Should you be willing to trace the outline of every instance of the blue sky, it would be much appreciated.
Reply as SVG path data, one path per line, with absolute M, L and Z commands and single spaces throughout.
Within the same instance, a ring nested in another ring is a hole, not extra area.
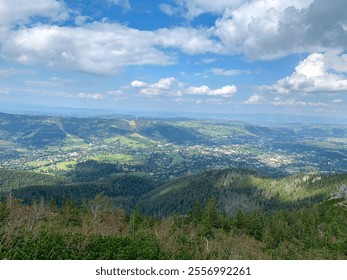
M 105 109 L 120 113 L 142 111 L 217 113 L 263 113 L 347 117 L 347 2 L 338 0 L 213 0 L 159 0 L 151 1 L 129 0 L 38 0 L 34 1 L 16 0 L 0 0 L 0 100 L 2 104 L 12 104 Z

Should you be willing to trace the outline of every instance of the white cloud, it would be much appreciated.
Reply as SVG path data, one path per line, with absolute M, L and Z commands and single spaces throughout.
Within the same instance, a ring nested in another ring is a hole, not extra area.
M 324 54 L 324 62 L 327 68 L 333 69 L 334 71 L 342 73 L 347 73 L 347 54 L 341 54 L 337 51 L 331 51 Z
M 68 16 L 68 10 L 63 1 L 51 0 L 37 0 L 33 1 L 21 0 L 0 0 L 0 27 L 8 29 L 15 25 L 24 24 L 28 22 L 31 17 L 38 16 L 49 18 L 52 20 L 57 21 L 66 19 Z
M 168 77 L 170 78 L 163 78 L 161 79 L 156 83 L 150 86 L 152 87 L 164 90 L 166 90 L 170 89 L 173 83 L 176 82 L 176 79 L 172 77 Z
M 75 24 L 79 26 L 84 25 L 87 21 L 92 19 L 92 18 L 88 16 L 78 15 L 76 16 L 75 17 Z
M 80 27 L 63 27 L 42 25 L 26 29 L 21 29 L 12 33 L 3 44 L 2 52 L 4 57 L 23 64 L 45 64 L 46 66 L 67 69 L 101 75 L 115 74 L 119 72 L 122 67 L 130 65 L 168 65 L 174 63 L 173 59 L 168 56 L 162 51 L 156 48 L 157 37 L 155 33 L 128 28 L 119 24 L 96 23 Z
M 151 84 L 146 83 L 142 81 L 136 80 L 132 81 L 130 85 L 133 88 L 140 88 L 139 92 L 144 95 L 149 96 L 157 96 L 162 95 L 174 97 L 181 97 L 186 94 L 188 95 L 205 96 L 226 97 L 230 97 L 235 95 L 237 91 L 237 87 L 234 85 L 227 85 L 217 89 L 212 89 L 208 86 L 204 85 L 197 87 L 187 87 L 176 79 L 172 77 L 162 78 L 158 82 Z
M 284 101 L 280 99 L 282 98 L 276 97 L 274 101 L 271 102 L 272 105 L 276 106 L 295 107 L 303 106 L 316 107 L 323 107 L 327 106 L 327 104 L 322 102 L 310 102 L 302 101 L 294 99 L 289 99 Z
M 219 16 L 211 30 L 212 34 L 210 38 L 218 38 L 220 43 L 213 53 L 236 54 L 244 54 L 252 60 L 261 59 L 276 59 L 292 53 L 301 53 L 324 52 L 334 49 L 345 49 L 347 42 L 347 1 L 335 0 L 283 0 L 279 1 L 273 0 L 217 0 L 213 1 L 207 0 L 177 0 L 175 5 L 161 5 L 162 10 L 169 15 L 182 15 L 191 20 L 204 13 L 211 13 Z
M 272 91 L 279 94 L 288 94 L 292 92 L 308 93 L 329 92 L 347 92 L 347 81 L 346 70 L 344 66 L 346 55 L 344 55 L 313 53 L 304 60 L 300 62 L 298 66 L 295 68 L 295 72 L 291 75 L 284 78 L 276 82 L 275 84 L 267 86 L 262 86 L 258 89 L 265 91 Z
M 218 89 L 210 89 L 208 86 L 204 85 L 203 86 L 197 87 L 190 87 L 185 90 L 185 94 L 186 93 L 190 95 L 200 95 L 215 96 L 226 97 L 230 97 L 235 95 L 237 91 L 237 87 L 234 85 L 228 85 Z
M 263 97 L 258 94 L 255 94 L 251 96 L 245 101 L 245 104 L 251 105 L 252 104 L 257 104 L 261 103 L 264 99 Z
M 104 98 L 104 96 L 102 94 L 98 93 L 86 93 L 82 92 L 78 94 L 78 97 L 81 98 L 96 100 L 100 100 Z
M 214 58 L 206 58 L 201 60 L 202 62 L 202 63 L 206 64 L 210 64 L 216 61 L 216 59 Z
M 282 56 L 287 53 L 289 48 L 293 48 L 296 43 L 296 50 L 302 50 L 302 41 L 297 42 L 296 38 L 304 33 L 304 28 L 299 23 L 297 19 L 302 9 L 307 8 L 313 0 L 286 0 L 280 1 L 260 0 L 244 3 L 235 9 L 226 10 L 221 18 L 216 21 L 216 34 L 222 40 L 226 52 L 237 53 L 246 53 L 247 57 L 255 58 L 270 59 Z M 289 36 L 287 28 L 295 28 L 296 34 L 291 34 L 296 36 Z
M 215 33 L 222 41 L 225 53 L 241 53 L 252 59 L 275 59 L 286 55 L 290 53 L 313 52 L 318 52 L 330 50 L 336 48 L 345 48 L 347 41 L 347 31 L 342 23 L 347 18 L 347 2 L 336 0 L 327 1 L 323 0 L 285 0 L 281 1 L 261 0 L 253 0 L 245 3 L 234 9 L 228 9 L 224 12 L 223 17 L 217 20 L 215 26 L 216 30 Z
M 6 59 L 26 64 L 42 64 L 48 66 L 101 75 L 116 74 L 124 67 L 132 65 L 170 65 L 177 61 L 171 49 L 174 48 L 191 55 L 210 53 L 219 54 L 243 54 L 252 59 L 275 59 L 291 53 L 306 52 L 325 52 L 334 49 L 345 49 L 347 42 L 347 1 L 333 0 L 283 0 L 279 1 L 269 0 L 214 0 L 177 0 L 174 6 L 163 3 L 160 7 L 169 14 L 183 13 L 186 17 L 192 19 L 204 13 L 213 13 L 219 17 L 214 26 L 207 28 L 179 27 L 165 28 L 150 31 L 135 29 L 116 23 L 101 22 L 87 23 L 91 18 L 69 10 L 62 0 L 38 0 L 34 1 L 16 0 L 10 1 L 0 0 L 0 32 L 1 56 Z M 74 14 L 77 27 L 69 26 L 54 26 L 32 21 L 35 16 L 48 18 L 51 22 L 68 19 L 69 14 Z M 330 67 L 340 72 L 347 68 L 347 55 L 341 55 L 337 62 L 332 59 Z M 237 70 L 216 69 L 213 74 L 229 76 L 238 74 Z M 130 8 L 129 0 L 108 0 L 111 4 L 120 5 L 125 9 Z M 206 59 L 205 63 L 213 61 Z
M 129 0 L 106 0 L 111 4 L 118 5 L 122 7 L 125 10 L 130 10 L 131 8 L 131 4 L 130 6 Z
M 165 51 L 166 48 L 177 48 L 188 54 L 198 54 L 217 51 L 221 48 L 218 43 L 208 38 L 212 31 L 203 29 L 196 29 L 187 27 L 178 27 L 171 29 L 164 28 L 153 31 L 143 31 L 125 26 L 117 23 L 96 22 L 75 27 L 63 27 L 51 25 L 38 25 L 31 28 L 23 28 L 9 32 L 2 44 L 2 56 L 8 60 L 13 60 L 22 64 L 43 64 L 49 67 L 59 68 L 101 75 L 116 74 L 124 67 L 132 65 L 170 65 L 175 63 L 175 58 L 172 54 L 168 55 Z
M 155 32 L 157 36 L 157 44 L 166 48 L 177 48 L 183 51 L 183 52 L 191 55 L 208 53 L 209 52 L 214 53 L 218 53 L 222 51 L 222 47 L 218 41 L 211 39 L 214 30 L 210 29 L 202 28 L 198 29 L 186 27 L 177 27 L 170 29 L 164 28 L 160 29 Z
M 204 94 L 208 95 L 208 93 L 212 90 L 209 87 L 204 85 L 205 86 L 195 87 L 189 87 L 186 91 L 186 93 L 193 95 L 206 95 Z
M 333 103 L 340 104 L 338 103 L 343 103 L 343 100 L 341 99 L 335 99 L 331 102 Z
M 146 85 L 146 83 L 141 81 L 135 80 L 131 82 L 131 87 L 138 88 L 145 87 Z
M 214 68 L 210 70 L 211 73 L 215 75 L 224 76 L 233 76 L 245 74 L 251 74 L 251 71 L 247 70 L 237 69 L 231 69 L 227 70 L 222 68 Z
M 177 14 L 177 15 L 181 15 L 189 19 L 193 19 L 198 16 L 202 14 L 207 13 L 222 14 L 227 8 L 231 8 L 236 7 L 241 4 L 244 0 L 216 0 L 212 1 L 208 0 L 177 0 L 176 5 L 162 4 L 159 6 L 162 11 L 170 16 Z
M 170 16 L 172 16 L 176 14 L 179 14 L 181 11 L 180 7 L 175 7 L 166 3 L 161 3 L 159 6 L 160 10 L 166 14 Z
M 211 13 L 220 16 L 211 27 L 209 38 L 216 38 L 220 40 L 212 52 L 228 54 L 244 54 L 252 60 L 261 59 L 276 59 L 292 53 L 301 53 L 324 52 L 334 49 L 345 49 L 347 42 L 347 1 L 335 0 L 283 0 L 279 1 L 271 0 L 251 0 L 247 1 L 239 0 L 217 0 L 213 1 L 205 0 L 178 0 L 175 5 L 165 4 L 162 10 L 170 15 L 179 14 L 191 20 L 204 13 Z
M 175 95 L 177 96 L 175 93 L 177 90 L 178 85 L 177 80 L 173 77 L 169 77 L 167 78 L 163 78 L 161 79 L 157 82 L 152 84 L 148 84 L 144 82 L 136 80 L 131 82 L 131 87 L 136 88 L 140 88 L 140 93 L 147 96 L 171 95 Z

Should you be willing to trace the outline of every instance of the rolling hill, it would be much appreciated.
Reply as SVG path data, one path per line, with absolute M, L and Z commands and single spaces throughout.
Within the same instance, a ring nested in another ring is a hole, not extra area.
M 141 197 L 139 203 L 144 211 L 153 214 L 160 216 L 166 216 L 174 213 L 185 214 L 192 210 L 197 201 L 204 206 L 211 196 L 216 198 L 220 209 L 230 215 L 234 214 L 240 210 L 247 211 L 259 209 L 266 211 L 298 208 L 321 202 L 327 199 L 345 188 L 347 184 L 347 174 L 325 176 L 317 174 L 291 176 L 279 179 L 267 178 L 251 171 L 235 169 L 226 169 L 208 171 L 175 180 L 155 189 Z
M 240 210 L 247 212 L 254 210 L 271 211 L 282 209 L 297 209 L 325 201 L 332 198 L 346 199 L 347 174 L 323 175 L 316 174 L 304 175 L 297 175 L 276 179 L 262 176 L 255 172 L 238 169 L 211 170 L 173 180 L 160 186 L 148 176 L 138 175 L 134 173 L 125 173 L 118 170 L 116 165 L 93 162 L 88 162 L 83 164 L 64 178 L 27 172 L 0 170 L 0 192 L 7 197 L 10 183 L 13 189 L 12 195 L 28 204 L 34 201 L 39 201 L 43 198 L 47 201 L 54 199 L 58 205 L 62 205 L 63 199 L 72 199 L 81 204 L 83 199 L 92 200 L 99 194 L 107 196 L 111 199 L 115 208 L 119 207 L 131 212 L 137 205 L 143 213 L 161 217 L 176 214 L 184 215 L 193 209 L 197 201 L 203 207 L 211 197 L 216 198 L 219 209 L 229 215 L 234 215 Z M 80 176 L 82 171 L 85 176 Z

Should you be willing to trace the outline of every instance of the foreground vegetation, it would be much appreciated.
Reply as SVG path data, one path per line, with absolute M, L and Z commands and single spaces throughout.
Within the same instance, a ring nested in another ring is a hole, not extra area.
M 195 208 L 186 215 L 172 215 L 161 219 L 142 215 L 138 209 L 129 214 L 119 209 L 111 209 L 110 198 L 99 195 L 90 201 L 83 200 L 81 207 L 72 199 L 66 199 L 58 209 L 54 201 L 46 202 L 42 200 L 31 205 L 24 205 L 19 200 L 11 198 L 0 202 L 0 259 L 7 259 L 347 259 L 347 211 L 339 199 L 331 200 L 305 208 L 293 210 L 280 210 L 268 213 L 258 210 L 245 213 L 240 211 L 234 216 L 228 216 L 218 209 L 216 199 L 210 198 L 203 208 L 197 202 Z

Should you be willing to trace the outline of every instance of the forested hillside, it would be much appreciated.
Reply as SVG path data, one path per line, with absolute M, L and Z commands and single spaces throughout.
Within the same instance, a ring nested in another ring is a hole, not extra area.
M 178 213 L 183 214 L 192 209 L 192 205 L 197 201 L 205 205 L 208 199 L 212 196 L 216 197 L 218 206 L 223 211 L 230 215 L 235 214 L 238 210 L 247 211 L 258 209 L 266 211 L 271 211 L 279 209 L 293 209 L 311 205 L 311 204 L 324 201 L 332 194 L 347 185 L 347 175 L 343 174 L 326 176 L 317 174 L 305 175 L 296 175 L 278 179 L 264 177 L 257 173 L 245 170 L 233 169 L 226 169 L 222 170 L 213 170 L 175 180 L 155 189 L 141 198 L 139 202 L 143 210 L 148 213 L 163 216 L 174 213 Z
M 295 175 L 282 178 L 275 178 L 265 177 L 255 172 L 241 169 L 233 169 L 211 170 L 173 180 L 167 183 L 154 180 L 151 176 L 137 172 L 122 172 L 117 164 L 103 163 L 92 161 L 87 161 L 76 166 L 75 171 L 71 171 L 64 176 L 43 175 L 30 172 L 0 170 L 0 193 L 4 198 L 8 196 L 10 187 L 12 188 L 12 196 L 19 199 L 26 204 L 43 200 L 47 202 L 53 199 L 60 208 L 64 199 L 72 199 L 81 205 L 83 199 L 92 201 L 99 193 L 109 197 L 112 202 L 113 208 L 121 208 L 127 211 L 133 211 L 136 206 L 144 213 L 154 216 L 162 217 L 174 214 L 184 215 L 192 209 L 197 201 L 204 207 L 211 196 L 215 197 L 219 209 L 229 215 L 233 215 L 240 210 L 247 212 L 253 210 L 260 210 L 269 212 L 281 209 L 297 209 L 322 202 L 339 193 L 344 197 L 347 184 L 347 174 L 324 175 L 320 174 Z
M 80 207 L 72 200 L 65 200 L 62 206 L 59 210 L 53 201 L 47 203 L 43 201 L 27 206 L 14 199 L 0 202 L 0 259 L 198 259 L 347 259 L 347 209 L 340 204 L 342 200 L 333 200 L 295 210 L 281 210 L 269 213 L 258 210 L 245 213 L 241 211 L 231 217 L 220 211 L 214 198 L 209 199 L 204 208 L 196 204 L 195 208 L 186 215 L 174 215 L 161 219 L 142 215 L 139 210 L 127 214 L 121 210 L 110 210 L 108 197 L 98 196 L 92 201 L 85 201 Z

